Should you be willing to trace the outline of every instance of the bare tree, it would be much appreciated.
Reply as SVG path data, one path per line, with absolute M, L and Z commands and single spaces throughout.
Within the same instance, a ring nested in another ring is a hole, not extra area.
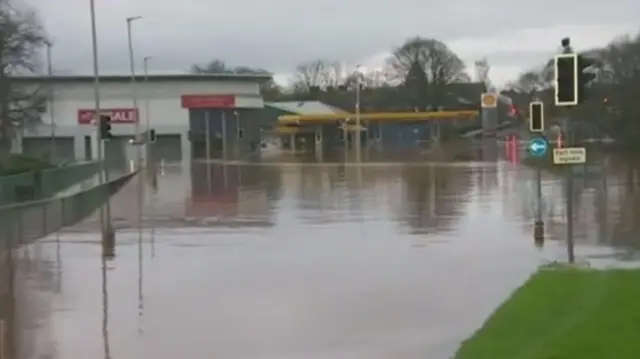
M 241 74 L 268 75 L 272 74 L 268 70 L 261 68 L 256 68 L 248 66 L 229 66 L 225 61 L 218 59 L 214 59 L 203 65 L 194 65 L 190 68 L 192 73 L 201 74 Z M 261 93 L 265 99 L 272 100 L 276 98 L 283 91 L 273 79 L 260 84 L 260 85 Z
M 491 82 L 489 77 L 490 67 L 490 66 L 487 59 L 483 58 L 474 62 L 477 80 L 485 84 L 487 88 L 491 87 Z
M 8 152 L 17 129 L 26 125 L 29 121 L 39 117 L 45 102 L 45 97 L 40 88 L 26 88 L 22 86 L 17 86 L 12 78 L 17 75 L 31 74 L 37 72 L 38 62 L 38 54 L 46 40 L 44 31 L 37 19 L 34 11 L 25 8 L 19 9 L 13 6 L 7 0 L 0 0 L 0 154 Z
M 516 81 L 510 83 L 506 86 L 512 90 L 524 93 L 534 93 L 542 90 L 548 87 L 548 83 L 544 78 L 541 71 L 530 70 L 521 74 Z
M 410 106 L 416 109 L 425 110 L 432 107 L 437 108 L 442 105 L 446 92 L 445 85 L 470 79 L 466 72 L 464 62 L 443 43 L 437 40 L 428 38 L 415 37 L 406 41 L 403 45 L 396 49 L 387 61 L 388 70 L 392 81 L 397 84 L 403 83 L 408 91 L 407 96 L 410 100 Z
M 336 88 L 342 86 L 349 75 L 347 71 L 339 61 L 334 61 L 323 59 L 318 59 L 299 64 L 295 70 L 293 81 L 293 87 L 296 92 L 307 92 L 314 88 L 323 89 Z
M 443 43 L 437 40 L 428 38 L 415 37 L 408 40 L 401 46 L 394 51 L 392 56 L 387 61 L 390 74 L 396 81 L 404 81 L 412 66 L 416 63 L 420 65 L 426 74 L 429 84 L 446 84 L 468 80 L 469 76 L 465 71 L 465 63 Z
M 365 87 L 370 88 L 374 88 L 385 87 L 390 85 L 389 77 L 389 73 L 383 68 L 379 68 L 381 69 L 376 69 L 370 70 L 362 74 L 362 80 Z
M 218 59 L 214 59 L 203 65 L 196 64 L 191 67 L 191 73 L 201 74 L 230 73 L 234 73 L 233 69 L 227 66 L 226 62 Z

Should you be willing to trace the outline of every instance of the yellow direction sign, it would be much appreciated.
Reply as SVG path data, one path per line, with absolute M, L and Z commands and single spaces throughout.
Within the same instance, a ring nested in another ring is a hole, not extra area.
M 483 93 L 481 97 L 481 107 L 484 108 L 496 108 L 498 103 L 498 95 L 495 93 Z
M 573 148 L 557 148 L 553 150 L 553 164 L 582 164 L 586 163 L 586 148 L 582 147 L 575 147 Z

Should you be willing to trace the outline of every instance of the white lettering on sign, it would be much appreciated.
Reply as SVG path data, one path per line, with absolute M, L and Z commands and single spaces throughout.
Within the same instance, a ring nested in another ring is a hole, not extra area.
M 137 122 L 136 110 L 132 108 L 121 108 L 119 109 L 101 109 L 100 111 L 101 115 L 106 115 L 111 117 L 111 123 L 116 124 L 129 124 Z M 78 124 L 95 124 L 95 110 L 91 109 L 78 109 Z
M 577 148 L 561 148 L 553 150 L 553 164 L 582 164 L 586 163 L 586 148 Z

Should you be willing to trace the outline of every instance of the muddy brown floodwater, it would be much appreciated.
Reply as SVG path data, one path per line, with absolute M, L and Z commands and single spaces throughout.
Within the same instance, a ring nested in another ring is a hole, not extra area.
M 542 260 L 564 256 L 564 221 L 560 179 L 543 174 L 544 219 L 547 225 L 547 241 L 542 249 L 534 247 L 532 232 L 534 197 L 532 170 L 509 162 L 430 164 L 374 164 L 352 165 L 274 162 L 267 164 L 165 164 L 159 167 L 156 180 L 151 174 L 138 177 L 112 199 L 112 212 L 117 234 L 116 258 L 103 262 L 95 218 L 15 251 L 12 267 L 16 277 L 10 309 L 14 323 L 4 329 L 17 358 L 54 358 L 59 359 L 116 358 L 333 359 L 444 359 L 452 355 L 462 339 L 470 335 L 508 294 L 522 283 Z M 622 210 L 599 213 L 598 181 L 586 181 L 579 198 L 576 231 L 579 257 L 610 258 L 618 246 L 629 247 L 631 243 L 614 239 Z M 609 180 L 606 209 L 628 198 Z

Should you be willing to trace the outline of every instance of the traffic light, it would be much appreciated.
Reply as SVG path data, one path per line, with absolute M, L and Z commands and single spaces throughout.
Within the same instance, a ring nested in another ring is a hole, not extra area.
M 155 143 L 156 141 L 156 134 L 155 129 L 149 129 L 148 132 L 148 142 L 151 143 Z
M 582 103 L 586 100 L 587 96 L 586 87 L 596 78 L 596 74 L 589 72 L 585 72 L 585 70 L 595 64 L 597 62 L 593 59 L 587 58 L 583 56 L 578 56 L 578 103 Z
M 555 106 L 575 106 L 579 103 L 578 94 L 578 54 L 559 54 L 554 57 L 555 85 Z
M 529 116 L 530 132 L 543 132 L 545 127 L 544 118 L 544 106 L 542 102 L 538 101 L 530 102 L 529 109 Z
M 585 70 L 596 63 L 596 60 L 592 59 L 573 53 L 559 54 L 554 57 L 555 81 L 555 102 L 556 106 L 575 106 L 585 101 L 586 97 L 586 88 L 596 77 L 595 73 L 585 72 Z
M 107 115 L 100 115 L 99 118 L 99 135 L 101 140 L 108 140 L 112 138 L 113 136 L 111 132 L 112 127 L 111 126 L 111 116 Z

